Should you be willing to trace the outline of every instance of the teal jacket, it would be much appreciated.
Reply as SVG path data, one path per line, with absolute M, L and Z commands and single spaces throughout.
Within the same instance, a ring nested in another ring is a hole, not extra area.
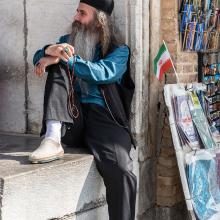
M 98 85 L 101 84 L 107 84 L 111 83 L 116 82 L 120 83 L 120 80 L 127 69 L 127 64 L 129 56 L 129 48 L 125 45 L 120 46 L 114 50 L 104 58 L 101 58 L 101 53 L 100 55 L 101 50 L 100 45 L 97 45 L 95 54 L 92 62 L 84 60 L 79 55 L 75 55 L 69 59 L 68 64 L 70 69 L 72 69 L 74 61 L 74 72 L 77 77 L 82 80 L 84 86 L 86 84 L 87 89 L 86 93 L 82 92 L 82 86 L 80 86 L 80 81 L 77 81 L 75 88 L 79 95 L 81 103 L 93 103 L 98 104 L 102 106 L 105 106 L 103 98 L 99 90 Z M 33 58 L 33 64 L 35 65 L 41 58 L 45 56 L 45 47 L 36 52 Z M 60 38 L 58 43 L 67 43 L 69 35 L 65 35 Z

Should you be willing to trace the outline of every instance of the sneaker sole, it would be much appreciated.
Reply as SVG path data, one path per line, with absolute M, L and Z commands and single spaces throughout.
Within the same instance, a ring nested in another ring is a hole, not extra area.
M 64 157 L 64 153 L 62 152 L 58 154 L 57 155 L 45 158 L 39 159 L 29 159 L 31 163 L 36 164 L 48 163 L 56 160 L 62 159 Z

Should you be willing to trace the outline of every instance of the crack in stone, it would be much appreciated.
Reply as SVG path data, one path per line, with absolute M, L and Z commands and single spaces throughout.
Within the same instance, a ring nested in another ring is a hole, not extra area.
M 83 207 L 80 210 L 73 213 L 70 213 L 63 216 L 63 217 L 53 218 L 47 219 L 50 220 L 67 220 L 73 217 L 84 213 L 85 212 L 87 212 L 91 210 L 96 209 L 105 205 L 106 205 L 106 200 L 104 196 L 104 194 L 102 197 L 94 201 L 88 202 L 90 203 L 85 203 Z
M 2 220 L 2 202 L 3 192 L 4 184 L 4 180 L 0 178 L 0 220 Z
M 23 29 L 24 37 L 24 47 L 23 52 L 25 67 L 25 104 L 24 102 L 25 108 L 25 115 L 26 125 L 25 132 L 28 133 L 29 129 L 29 118 L 28 111 L 29 105 L 28 107 L 29 100 L 29 96 L 28 79 L 28 75 L 29 67 L 27 58 L 28 54 L 27 48 L 28 34 L 27 17 L 27 11 L 26 4 L 27 4 L 26 0 L 23 1 L 24 13 L 24 25 Z

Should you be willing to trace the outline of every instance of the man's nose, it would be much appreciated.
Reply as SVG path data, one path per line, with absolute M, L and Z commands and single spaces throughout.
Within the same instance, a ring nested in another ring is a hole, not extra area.
M 79 20 L 78 12 L 74 17 L 75 22 L 76 21 L 80 21 Z

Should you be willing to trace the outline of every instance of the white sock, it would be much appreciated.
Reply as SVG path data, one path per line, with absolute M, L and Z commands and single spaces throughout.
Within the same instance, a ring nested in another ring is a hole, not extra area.
M 45 138 L 48 138 L 53 140 L 59 143 L 61 142 L 61 123 L 60 121 L 52 120 L 47 120 L 46 123 L 46 131 Z

